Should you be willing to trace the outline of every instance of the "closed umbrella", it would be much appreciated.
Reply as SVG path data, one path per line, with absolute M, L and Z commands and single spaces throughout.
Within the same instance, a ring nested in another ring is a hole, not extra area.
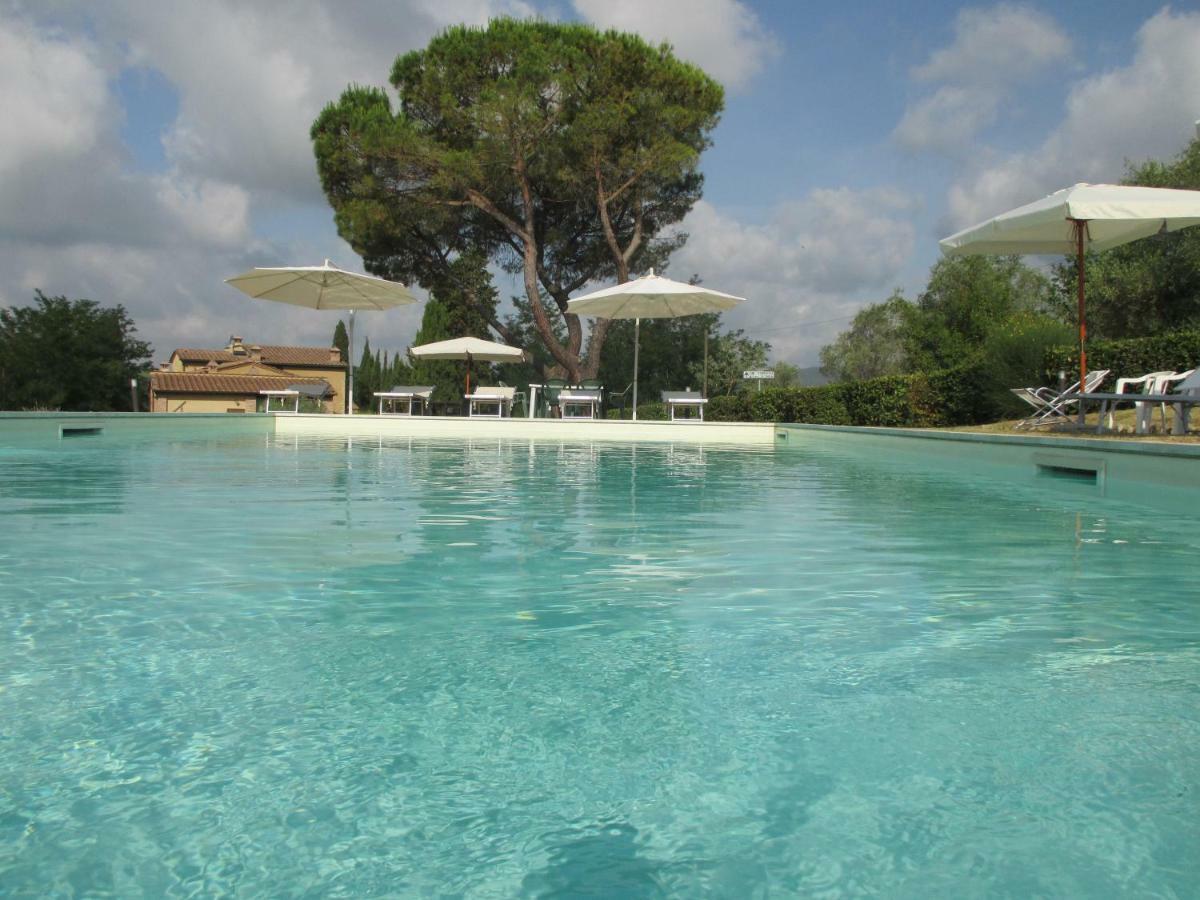
M 1086 337 L 1084 256 L 1087 249 L 1101 251 L 1143 238 L 1200 224 L 1200 191 L 1103 184 L 1094 185 L 1081 183 L 1005 213 L 943 239 L 939 244 L 946 255 L 1008 254 L 1075 254 L 1077 261 L 1077 294 L 1080 352 L 1080 385 L 1086 378 Z
M 465 360 L 468 364 L 466 379 L 466 394 L 470 394 L 471 364 L 473 360 L 488 362 L 511 363 L 524 361 L 525 357 L 524 351 L 518 348 L 473 337 L 462 337 L 409 348 L 409 355 L 415 359 L 430 360 Z
M 354 346 L 353 333 L 355 312 L 362 309 L 381 310 L 416 303 L 416 299 L 405 285 L 377 277 L 340 269 L 326 260 L 322 266 L 298 267 L 257 268 L 225 280 L 232 286 L 253 298 L 275 301 L 313 309 L 349 310 L 348 340 L 349 344 L 347 410 L 353 409 Z
M 698 314 L 726 311 L 743 302 L 743 298 L 655 275 L 652 269 L 645 276 L 568 301 L 568 312 L 600 318 L 617 319 L 633 319 L 635 324 L 633 403 L 633 419 L 637 419 L 637 393 L 638 351 L 641 318 L 672 318 Z

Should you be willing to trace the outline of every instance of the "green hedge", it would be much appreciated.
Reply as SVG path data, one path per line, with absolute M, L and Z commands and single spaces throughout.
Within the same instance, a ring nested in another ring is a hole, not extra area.
M 1155 371 L 1183 371 L 1200 365 L 1200 330 L 1180 330 L 1144 338 L 1089 342 L 1087 349 L 1089 371 L 1099 369 L 1112 369 L 1109 383 L 1120 377 L 1132 377 Z M 1056 384 L 1059 370 L 1066 371 L 1069 381 L 1074 381 L 1078 370 L 1078 346 L 1051 347 L 1046 353 L 1044 363 L 1046 384 Z
M 987 373 L 980 363 L 949 370 L 903 376 L 891 376 L 858 382 L 799 388 L 773 388 L 726 397 L 713 398 L 707 407 L 706 418 L 712 421 L 766 421 L 845 425 L 908 427 L 928 427 L 979 423 L 993 420 L 997 415 L 988 391 Z
M 638 420 L 666 420 L 668 416 L 666 405 L 660 401 L 638 404 Z M 622 418 L 620 409 L 609 409 L 606 413 L 606 419 L 617 419 Z M 631 410 L 625 409 L 623 418 L 631 419 Z

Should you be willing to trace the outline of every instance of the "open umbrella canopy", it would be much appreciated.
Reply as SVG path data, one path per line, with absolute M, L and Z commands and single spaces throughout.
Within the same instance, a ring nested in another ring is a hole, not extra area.
M 1087 249 L 1101 251 L 1157 234 L 1174 231 L 1200 224 L 1200 191 L 1103 184 L 1095 185 L 1081 183 L 1000 215 L 941 240 L 940 245 L 945 255 L 999 254 L 1072 254 L 1076 256 L 1078 321 L 1080 354 L 1080 384 L 1084 383 L 1087 374 L 1084 260 Z
M 471 391 L 471 366 L 474 361 L 509 363 L 522 362 L 525 358 L 524 352 L 518 348 L 473 337 L 463 337 L 411 347 L 408 352 L 412 358 L 423 360 L 466 360 L 468 364 L 465 381 L 465 393 L 469 395 Z
M 357 310 L 382 310 L 418 302 L 406 286 L 401 283 L 337 268 L 327 258 L 322 266 L 307 266 L 256 268 L 237 276 L 226 279 L 227 283 L 251 297 L 320 310 L 349 310 L 347 412 L 353 409 L 354 367 L 354 317 Z
M 473 337 L 462 337 L 409 348 L 409 354 L 416 359 L 433 360 L 474 360 L 488 362 L 522 362 L 525 358 L 524 352 L 518 348 Z
M 618 319 L 669 318 L 730 310 L 743 301 L 743 298 L 655 275 L 651 269 L 648 275 L 568 301 L 568 312 L 602 318 Z
M 1081 183 L 1007 212 L 941 240 L 940 245 L 946 255 L 983 254 L 1076 254 L 1079 240 L 1074 222 L 1087 222 L 1084 232 L 1085 249 L 1101 251 L 1159 233 L 1174 231 L 1200 223 L 1200 191 L 1103 184 L 1094 185 Z
M 227 283 L 253 298 L 270 300 L 314 309 L 379 310 L 416 303 L 416 299 L 405 285 L 377 277 L 341 269 L 326 260 L 323 266 L 256 268 L 228 279 Z
M 744 298 L 658 276 L 652 269 L 645 276 L 568 301 L 568 312 L 600 318 L 635 319 L 633 399 L 633 419 L 637 420 L 638 384 L 638 357 L 641 318 L 672 318 L 698 314 L 727 311 L 744 302 Z M 705 346 L 707 367 L 707 337 Z

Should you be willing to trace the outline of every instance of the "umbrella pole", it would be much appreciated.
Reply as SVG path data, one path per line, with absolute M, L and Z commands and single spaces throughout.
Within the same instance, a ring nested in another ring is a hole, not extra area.
M 1086 220 L 1073 220 L 1076 237 L 1077 263 L 1077 298 L 1079 333 L 1080 359 L 1080 367 L 1079 390 L 1084 392 L 1087 373 L 1086 348 L 1085 287 L 1084 241 L 1087 225 Z
M 708 350 L 709 338 L 708 327 L 706 323 L 705 329 L 704 342 L 703 382 L 702 389 L 702 396 L 707 398 L 708 368 Z
M 346 414 L 350 416 L 353 412 L 354 366 L 354 324 L 355 312 L 352 308 L 349 312 L 348 341 L 348 352 L 349 356 L 348 365 L 348 388 L 346 400 Z
M 634 368 L 633 393 L 632 398 L 633 409 L 632 420 L 637 421 L 638 391 L 638 362 L 640 327 L 640 318 L 635 318 Z

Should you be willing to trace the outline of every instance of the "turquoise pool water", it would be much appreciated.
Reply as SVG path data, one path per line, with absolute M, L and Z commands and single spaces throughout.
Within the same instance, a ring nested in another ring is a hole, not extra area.
M 0 451 L 0 895 L 103 896 L 890 896 L 1191 896 L 1200 878 L 1200 531 L 1192 521 L 1104 501 L 1085 485 L 1051 480 L 1014 486 L 819 449 L 753 450 L 508 443 L 340 442 L 254 437 L 166 442 L 105 436 Z

